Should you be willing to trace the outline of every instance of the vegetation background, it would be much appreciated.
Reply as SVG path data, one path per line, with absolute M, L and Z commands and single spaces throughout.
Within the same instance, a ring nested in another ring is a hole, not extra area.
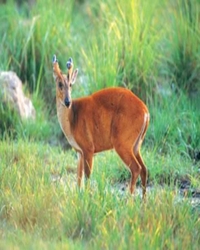
M 193 206 L 191 197 L 199 192 L 200 186 L 200 100 L 200 0 L 194 0 L 100 0 L 39 0 L 19 1 L 5 0 L 0 2 L 0 71 L 15 71 L 23 82 L 24 91 L 31 97 L 37 112 L 36 121 L 22 121 L 15 114 L 0 103 L 0 249 L 198 249 L 200 242 L 200 204 Z M 139 194 L 132 198 L 127 191 L 121 192 L 119 183 L 126 183 L 129 179 L 129 173 L 124 167 L 113 151 L 96 155 L 90 189 L 78 191 L 76 187 L 76 155 L 72 149 L 68 150 L 63 145 L 62 135 L 57 121 L 55 103 L 55 89 L 52 73 L 52 54 L 57 55 L 61 68 L 65 71 L 65 64 L 69 57 L 73 57 L 75 67 L 79 67 L 79 77 L 72 94 L 74 98 L 87 95 L 99 89 L 112 86 L 120 86 L 128 88 L 135 92 L 148 106 L 151 114 L 151 121 L 142 150 L 149 173 L 149 190 L 146 204 L 142 203 Z M 190 187 L 184 193 L 185 197 L 181 196 L 184 182 Z

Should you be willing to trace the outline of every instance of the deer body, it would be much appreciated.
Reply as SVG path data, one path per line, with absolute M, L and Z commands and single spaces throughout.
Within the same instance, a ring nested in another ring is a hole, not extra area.
M 93 160 L 93 155 L 96 153 L 114 148 L 115 150 L 131 172 L 131 176 L 130 191 L 133 192 L 136 181 L 139 174 L 141 177 L 144 196 L 146 191 L 147 171 L 140 153 L 140 147 L 144 138 L 149 122 L 149 113 L 145 104 L 135 95 L 130 91 L 124 88 L 120 88 L 116 87 L 103 89 L 89 96 L 73 100 L 71 100 L 70 91 L 70 84 L 75 80 L 77 73 L 70 72 L 67 76 L 62 74 L 58 66 L 58 62 L 54 60 L 54 75 L 57 86 L 56 100 L 57 104 L 57 114 L 60 125 L 71 146 L 75 148 L 79 155 L 78 172 L 78 185 L 81 185 L 82 176 L 84 171 L 86 177 L 89 178 L 92 170 Z M 59 85 L 62 86 L 62 94 Z M 65 86 L 69 83 L 69 86 Z

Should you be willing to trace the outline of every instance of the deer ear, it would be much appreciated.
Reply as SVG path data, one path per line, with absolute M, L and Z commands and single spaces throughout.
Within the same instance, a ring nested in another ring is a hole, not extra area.
M 72 74 L 71 81 L 72 86 L 75 82 L 78 74 L 78 69 L 76 69 Z

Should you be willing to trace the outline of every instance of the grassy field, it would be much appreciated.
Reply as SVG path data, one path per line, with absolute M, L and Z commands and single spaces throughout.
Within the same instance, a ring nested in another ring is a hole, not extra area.
M 6 140 L 1 143 L 0 148 L 2 154 L 1 161 L 1 177 L 0 181 L 1 193 L 0 205 L 1 209 L 0 235 L 1 239 L 0 244 L 0 249 L 120 249 L 198 249 L 200 241 L 199 231 L 200 229 L 199 210 L 192 207 L 189 198 L 181 198 L 178 193 L 178 187 L 174 186 L 173 181 L 176 177 L 174 166 L 181 176 L 188 174 L 192 179 L 197 181 L 195 172 L 190 162 L 186 158 L 182 168 L 183 160 L 176 156 L 164 157 L 153 155 L 147 150 L 145 155 L 148 159 L 148 165 L 154 165 L 150 179 L 154 187 L 149 191 L 146 203 L 142 203 L 140 195 L 130 196 L 128 190 L 120 193 L 119 184 L 119 169 L 123 171 L 120 160 L 111 151 L 95 157 L 95 167 L 90 185 L 87 189 L 78 190 L 76 184 L 75 166 L 76 158 L 74 152 L 64 152 L 58 148 L 53 148 L 47 145 L 21 140 L 15 142 Z M 170 186 L 163 182 L 162 187 L 158 182 L 160 176 L 171 172 L 171 182 Z M 170 171 L 170 164 L 174 165 Z
M 200 88 L 200 4 L 198 0 L 162 0 L 145 1 L 141 0 L 105 0 L 101 1 L 79 0 L 60 1 L 41 0 L 33 1 L 8 1 L 0 2 L 0 70 L 14 70 L 23 81 L 24 92 L 31 97 L 37 113 L 35 121 L 21 121 L 13 112 L 0 103 L 0 249 L 157 249 L 199 249 L 200 241 L 200 203 L 193 200 L 200 194 L 200 104 L 199 100 Z M 69 57 L 73 57 L 75 67 L 79 68 L 78 79 L 71 96 L 76 97 L 87 95 L 99 89 L 111 86 L 121 86 L 131 89 L 148 105 L 151 116 L 150 125 L 142 149 L 142 154 L 149 171 L 147 201 L 142 203 L 140 192 L 140 180 L 138 180 L 135 197 L 130 195 L 126 186 L 130 178 L 130 174 L 113 151 L 105 152 L 95 156 L 93 173 L 88 187 L 78 190 L 76 183 L 76 172 L 77 156 L 73 149 L 66 149 L 56 116 L 55 99 L 55 89 L 52 73 L 52 54 L 57 55 L 61 68 L 65 71 L 65 64 Z

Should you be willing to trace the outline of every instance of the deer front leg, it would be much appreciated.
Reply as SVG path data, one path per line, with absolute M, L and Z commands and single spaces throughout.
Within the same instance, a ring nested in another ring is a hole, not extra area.
M 77 180 L 79 188 L 81 187 L 81 183 L 83 174 L 84 164 L 84 157 L 82 152 L 78 152 L 78 159 L 77 174 Z
M 77 176 L 77 180 L 79 188 L 81 187 L 81 185 L 83 174 L 83 170 L 85 175 L 86 180 L 89 179 L 90 175 L 92 171 L 93 163 L 93 152 L 89 152 L 85 153 L 81 152 L 78 152 L 78 159 Z
M 88 153 L 84 152 L 84 171 L 85 183 L 85 187 L 86 189 L 90 189 L 90 185 L 89 178 L 91 174 L 93 165 L 93 152 L 91 151 L 86 152 Z

